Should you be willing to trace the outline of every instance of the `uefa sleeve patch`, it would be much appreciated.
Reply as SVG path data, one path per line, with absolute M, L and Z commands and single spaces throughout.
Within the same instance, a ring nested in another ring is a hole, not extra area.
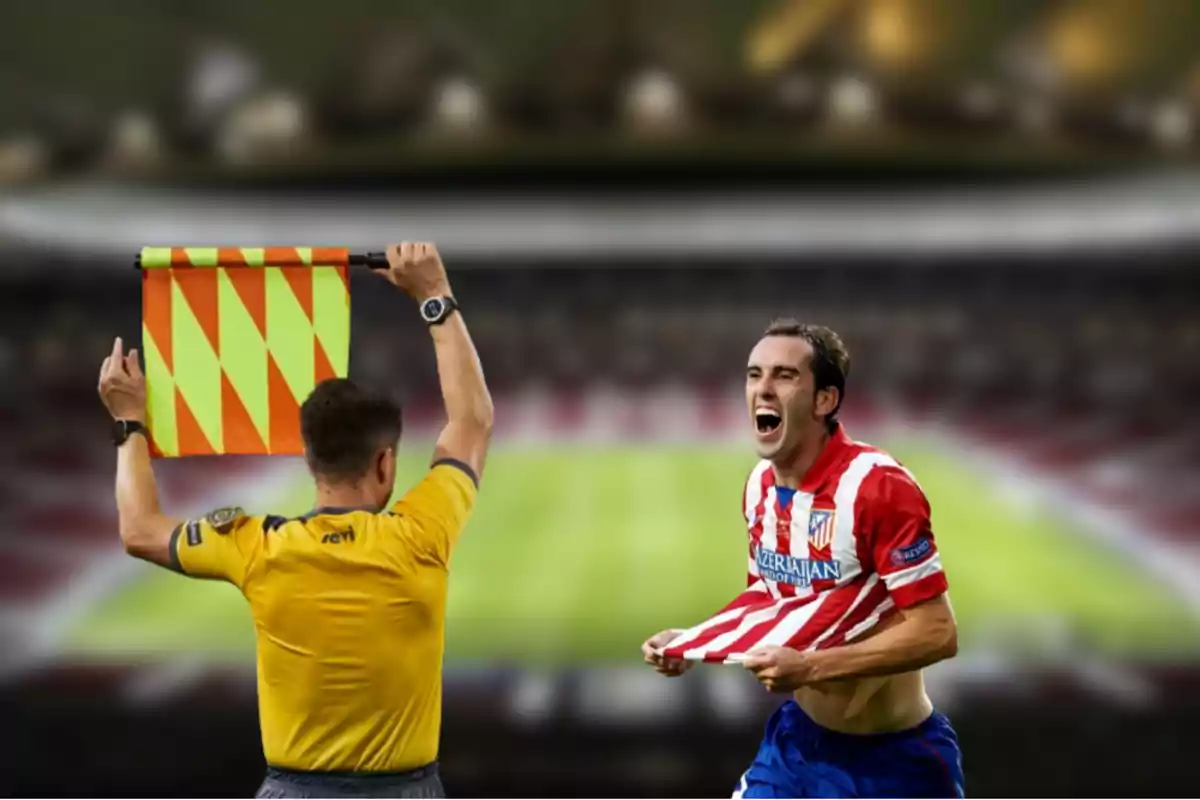
M 893 566 L 905 566 L 914 564 L 921 561 L 932 552 L 933 546 L 929 538 L 924 537 L 910 545 L 893 549 L 890 558 Z

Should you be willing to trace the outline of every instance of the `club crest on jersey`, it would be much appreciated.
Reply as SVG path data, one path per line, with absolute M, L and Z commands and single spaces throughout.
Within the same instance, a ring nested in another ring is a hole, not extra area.
M 812 509 L 809 514 L 808 531 L 808 541 L 811 547 L 818 550 L 824 549 L 830 546 L 834 537 L 835 512 L 831 509 Z

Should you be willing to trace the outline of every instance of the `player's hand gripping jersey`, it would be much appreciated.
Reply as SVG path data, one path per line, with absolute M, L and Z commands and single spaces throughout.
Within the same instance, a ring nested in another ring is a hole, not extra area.
M 346 772 L 397 772 L 431 763 L 437 755 L 441 716 L 444 627 L 448 561 L 476 500 L 475 477 L 465 465 L 447 461 L 435 465 L 422 482 L 387 510 L 320 508 L 302 517 L 247 516 L 231 508 L 182 524 L 174 533 L 171 547 L 173 566 L 191 576 L 226 580 L 238 586 L 251 604 L 256 624 L 260 715 L 266 761 L 275 767 Z
M 760 645 L 786 646 L 802 651 L 848 644 L 896 612 L 942 594 L 948 588 L 931 529 L 929 504 L 912 475 L 886 453 L 848 438 L 840 426 L 797 490 L 776 486 L 774 472 L 768 460 L 756 465 L 745 486 L 743 509 L 749 532 L 748 589 L 712 618 L 680 634 L 664 651 L 666 657 L 715 662 L 734 662 Z

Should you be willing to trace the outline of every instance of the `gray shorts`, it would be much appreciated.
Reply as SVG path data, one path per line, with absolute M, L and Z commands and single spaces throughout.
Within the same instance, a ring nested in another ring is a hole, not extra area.
M 436 763 L 403 773 L 380 773 L 376 774 L 304 772 L 268 767 L 265 779 L 255 795 L 259 798 L 445 798 Z

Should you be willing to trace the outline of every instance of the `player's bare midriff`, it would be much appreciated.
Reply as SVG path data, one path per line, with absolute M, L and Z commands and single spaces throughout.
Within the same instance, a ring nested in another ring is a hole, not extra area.
M 837 680 L 803 687 L 794 694 L 796 702 L 815 723 L 832 730 L 852 734 L 868 734 L 900 731 L 916 727 L 929 717 L 934 708 L 926 693 L 922 672 L 914 671 L 897 675 Z M 900 621 L 899 615 L 895 615 L 856 641 L 873 637 Z

